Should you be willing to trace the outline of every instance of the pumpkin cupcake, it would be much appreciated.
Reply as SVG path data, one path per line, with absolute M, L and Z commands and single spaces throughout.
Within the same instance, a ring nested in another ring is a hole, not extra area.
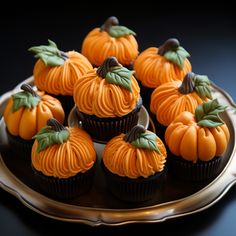
M 104 150 L 102 157 L 102 166 L 104 170 L 108 186 L 113 195 L 124 201 L 136 202 L 149 200 L 155 196 L 162 185 L 164 178 L 164 169 L 167 155 L 164 143 L 153 132 L 146 130 L 140 125 L 133 127 L 131 131 L 125 134 L 121 134 L 115 137 L 108 142 Z
M 202 181 L 214 178 L 219 173 L 221 161 L 229 143 L 230 135 L 228 127 L 220 117 L 219 114 L 224 111 L 226 107 L 218 104 L 217 100 L 208 101 L 203 103 L 196 108 L 195 114 L 188 111 L 183 112 L 167 127 L 165 135 L 165 141 L 169 149 L 172 154 L 169 158 L 170 164 L 170 171 L 179 178 L 189 181 Z
M 44 92 L 34 91 L 32 87 L 26 83 L 21 86 L 22 91 L 16 93 L 12 95 L 8 102 L 4 112 L 4 120 L 6 125 L 6 129 L 10 145 L 13 151 L 20 155 L 25 156 L 30 158 L 31 149 L 33 142 L 33 137 L 41 128 L 45 126 L 48 119 L 53 117 L 57 119 L 61 122 L 64 122 L 64 111 L 61 105 L 60 101 L 53 97 L 45 94 Z
M 90 134 L 93 139 L 99 142 L 105 142 L 109 140 L 113 137 L 123 132 L 128 132 L 131 128 L 137 124 L 139 112 L 142 105 L 142 100 L 140 96 L 140 89 L 138 83 L 132 74 L 133 72 L 119 64 L 115 57 L 108 57 L 100 67 L 89 71 L 75 83 L 74 92 L 74 100 L 77 107 L 77 113 L 84 129 Z
M 138 55 L 138 44 L 134 36 L 137 34 L 133 31 L 124 26 L 120 26 L 117 18 L 113 16 L 108 18 L 104 24 L 100 28 L 96 28 L 89 32 L 85 38 L 82 45 L 82 54 L 87 57 L 92 64 L 97 67 L 102 65 L 102 64 L 106 58 L 112 56 L 116 57 L 121 64 L 127 68 L 131 69 L 134 61 Z
M 84 74 L 89 70 L 92 69 L 92 65 L 90 63 L 83 55 L 75 51 L 64 52 L 59 50 L 54 42 L 48 39 L 49 45 L 36 46 L 29 49 L 29 51 L 35 53 L 35 57 L 39 58 L 36 63 L 34 67 L 33 73 L 34 77 L 34 83 L 38 89 L 44 91 L 60 100 L 64 109 L 67 116 L 74 105 L 73 96 L 73 91 L 74 85 L 78 78 Z
M 163 132 L 168 125 L 183 111 L 188 111 L 194 113 L 197 106 L 199 105 L 212 99 L 210 84 L 208 77 L 203 75 L 199 75 L 189 72 L 184 77 L 183 81 L 178 80 L 166 83 L 159 86 L 152 92 L 151 99 L 150 110 L 153 115 L 155 115 L 156 124 L 158 128 L 158 131 Z
M 168 39 L 165 43 L 158 48 L 154 47 L 151 47 L 145 50 L 139 55 L 135 61 L 134 65 L 135 75 L 139 81 L 141 86 L 141 96 L 146 99 L 144 105 L 149 108 L 150 104 L 150 100 L 151 94 L 155 88 L 164 83 L 178 80 L 182 80 L 187 73 L 191 71 L 191 64 L 187 58 L 191 55 L 182 47 L 177 39 Z
M 86 132 L 79 128 L 67 128 L 65 127 L 55 119 L 49 119 L 46 126 L 35 136 L 35 141 L 32 148 L 32 152 L 31 156 L 32 160 L 32 167 L 39 185 L 44 193 L 54 198 L 63 200 L 77 197 L 89 191 L 92 185 L 96 166 L 96 154 L 94 146 L 90 136 Z

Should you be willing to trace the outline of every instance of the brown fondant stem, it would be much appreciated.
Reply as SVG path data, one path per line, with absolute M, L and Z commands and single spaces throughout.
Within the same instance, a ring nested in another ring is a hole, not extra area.
M 105 78 L 107 73 L 109 72 L 111 68 L 115 66 L 119 66 L 119 64 L 116 58 L 114 57 L 108 57 L 103 63 L 97 70 L 96 72 L 98 76 L 103 77 L 101 78 Z
M 159 47 L 158 52 L 159 55 L 164 56 L 164 54 L 168 51 L 176 51 L 177 49 L 180 45 L 179 41 L 177 39 L 173 38 L 170 38 L 172 39 L 168 39 L 167 42 L 166 40 L 164 44 Z
M 137 125 L 135 126 L 127 133 L 126 134 L 123 138 L 123 140 L 130 143 L 134 141 L 138 138 L 139 138 L 141 134 L 146 132 L 145 128 L 141 125 Z
M 187 73 L 181 85 L 178 90 L 181 94 L 187 94 L 193 92 L 194 88 L 194 83 L 193 79 L 195 76 L 196 75 L 192 72 L 188 72 L 190 73 Z
M 105 22 L 100 28 L 101 31 L 104 31 L 109 32 L 111 26 L 114 26 L 119 25 L 119 21 L 118 20 L 115 16 L 112 16 L 108 18 Z
M 60 51 L 61 56 L 65 61 L 69 58 L 67 54 L 68 53 L 66 53 L 62 51 Z
M 60 123 L 55 119 L 54 118 L 50 118 L 49 120 L 48 118 L 47 125 L 49 126 L 54 130 L 58 132 L 63 131 L 61 130 L 66 130 L 66 128 Z
M 36 97 L 40 97 L 39 96 L 33 89 L 29 84 L 22 84 L 20 88 L 24 91 L 29 92 L 32 96 Z

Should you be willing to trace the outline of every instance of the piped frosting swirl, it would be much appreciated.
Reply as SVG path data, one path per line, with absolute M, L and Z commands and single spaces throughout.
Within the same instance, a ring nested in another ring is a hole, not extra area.
M 37 151 L 38 145 L 37 139 L 34 143 L 32 150 L 32 164 L 34 168 L 42 173 L 47 176 L 51 176 L 61 178 L 67 178 L 75 175 L 79 173 L 83 173 L 90 169 L 94 164 L 96 160 L 96 154 L 93 143 L 89 135 L 84 131 L 78 128 L 68 128 L 70 135 L 67 141 L 62 144 L 55 144 L 44 150 L 38 153 Z

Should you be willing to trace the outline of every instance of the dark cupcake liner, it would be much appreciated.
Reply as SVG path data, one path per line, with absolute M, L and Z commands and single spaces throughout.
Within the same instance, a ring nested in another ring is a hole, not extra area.
M 142 85 L 141 81 L 138 81 L 140 89 L 140 94 L 143 99 L 143 104 L 146 108 L 149 113 L 150 111 L 151 95 L 154 90 L 154 88 L 150 88 Z
M 82 112 L 80 112 L 76 107 L 76 112 L 79 121 L 82 121 L 82 125 L 83 129 L 87 131 L 90 135 L 94 141 L 101 142 L 106 142 L 108 141 L 115 136 L 116 136 L 122 133 L 126 133 L 130 131 L 134 125 L 135 126 L 138 122 L 139 114 L 140 109 L 142 105 L 142 100 L 141 98 L 138 104 L 134 110 L 128 114 L 122 117 L 108 118 L 101 118 L 94 115 L 89 115 Z
M 156 114 L 150 112 L 149 114 L 151 119 L 152 119 L 153 122 L 155 126 L 157 136 L 161 138 L 163 140 L 164 140 L 166 128 L 168 127 L 164 126 L 158 122 L 156 118 Z
M 75 198 L 80 196 L 88 192 L 91 188 L 93 183 L 96 167 L 96 162 L 93 167 L 84 173 L 78 173 L 77 175 L 64 179 L 53 177 L 43 175 L 42 173 L 38 171 L 33 167 L 32 168 L 35 175 L 35 180 L 38 184 L 42 192 L 52 198 L 60 200 L 67 200 Z
M 73 96 L 67 95 L 60 95 L 48 94 L 51 96 L 59 100 L 60 101 L 62 106 L 65 113 L 65 124 L 66 124 L 68 116 L 70 112 L 74 106 L 75 105 L 74 101 Z
M 133 179 L 126 177 L 122 177 L 114 174 L 109 171 L 105 166 L 103 162 L 101 162 L 102 168 L 105 174 L 106 179 L 108 188 L 113 195 L 119 199 L 123 201 L 132 202 L 141 202 L 149 200 L 153 198 L 157 193 L 159 191 L 163 188 L 164 181 L 166 175 L 165 170 L 147 178 L 142 177 L 136 178 L 138 179 Z
M 219 174 L 222 158 L 223 157 L 215 157 L 211 160 L 206 162 L 202 161 L 198 161 L 195 163 L 188 161 L 184 160 L 180 157 L 175 156 L 172 154 L 170 154 L 168 165 L 169 167 L 170 173 L 175 176 L 179 179 L 187 181 L 203 181 L 212 179 L 218 175 Z
M 7 129 L 6 127 L 6 131 L 8 139 L 9 146 L 10 146 L 12 151 L 15 155 L 20 157 L 25 160 L 30 161 L 31 161 L 31 151 L 34 141 L 34 139 L 30 140 L 25 140 L 19 137 L 20 136 L 15 136 L 11 135 Z

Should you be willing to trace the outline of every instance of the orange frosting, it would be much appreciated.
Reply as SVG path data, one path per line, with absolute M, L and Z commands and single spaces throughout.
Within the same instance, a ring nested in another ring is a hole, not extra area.
M 103 160 L 104 164 L 111 172 L 120 176 L 125 176 L 130 178 L 134 178 L 143 177 L 147 178 L 152 175 L 163 170 L 166 160 L 166 156 L 167 156 L 165 147 L 162 141 L 157 137 L 156 143 L 161 153 L 160 155 L 158 152 L 143 148 L 138 148 L 129 143 L 123 140 L 124 134 L 115 137 L 108 142 L 104 150 L 103 156 Z
M 186 111 L 190 111 L 191 113 L 195 113 L 195 110 L 197 106 L 208 100 L 207 98 L 202 98 L 194 91 L 190 93 L 186 94 L 183 94 L 178 91 L 178 89 L 182 83 L 182 81 L 171 81 L 173 82 L 166 83 L 161 85 L 154 90 L 151 96 L 151 101 L 150 108 L 151 112 L 156 114 L 156 119 L 157 117 L 158 122 L 165 126 L 168 126 L 181 112 Z
M 73 176 L 79 173 L 83 173 L 92 168 L 96 160 L 96 154 L 93 143 L 89 135 L 84 131 L 78 128 L 68 128 L 70 135 L 67 141 L 62 144 L 55 144 L 38 153 L 37 152 L 38 142 L 36 139 L 32 148 L 32 164 L 34 168 L 42 173 L 47 176 L 51 176 L 61 178 L 68 178 Z
M 96 68 L 89 71 L 75 83 L 74 91 L 74 95 L 73 95 L 75 103 L 80 111 L 87 114 L 91 115 L 95 115 L 102 118 L 109 117 L 120 117 L 126 115 L 134 109 L 140 98 L 140 89 L 137 80 L 132 75 L 131 80 L 132 92 L 121 86 L 120 86 L 106 82 L 106 80 L 96 74 Z
M 115 56 L 119 62 L 123 65 L 130 65 L 136 58 L 138 54 L 138 45 L 136 40 L 134 36 L 132 35 L 123 36 L 118 38 L 111 37 L 106 31 L 100 31 L 100 28 L 95 28 L 86 36 L 83 42 L 82 47 L 82 54 L 88 58 L 93 65 L 100 66 L 107 57 L 111 56 Z
M 51 96 L 43 94 L 45 92 L 37 92 L 41 97 L 41 101 L 37 105 L 37 106 L 31 109 L 24 107 L 19 108 L 16 112 L 12 112 L 13 102 L 12 96 L 9 100 L 4 112 L 4 119 L 9 133 L 15 136 L 19 136 L 26 140 L 30 140 L 41 128 L 45 126 L 49 118 L 54 118 L 63 124 L 64 120 L 65 114 L 60 102 L 56 99 Z
M 59 95 L 71 95 L 72 97 L 73 92 L 73 88 L 75 83 L 79 77 L 86 73 L 88 70 L 92 69 L 92 66 L 87 59 L 81 54 L 77 52 L 73 51 L 69 51 L 67 54 L 69 58 L 65 61 L 63 65 L 59 66 L 46 66 L 42 60 L 40 59 L 36 62 L 33 73 L 34 75 L 34 82 L 38 89 L 45 91 L 51 94 Z
M 187 111 L 180 114 L 167 128 L 165 134 L 165 140 L 170 150 L 174 155 L 179 156 L 188 161 L 196 162 L 198 159 L 204 161 L 208 161 L 212 159 L 216 156 L 221 156 L 225 151 L 227 147 L 229 141 L 230 135 L 228 128 L 225 124 L 218 126 L 214 128 L 209 128 L 197 125 L 194 114 Z
M 150 88 L 155 88 L 158 86 L 167 82 L 178 80 L 183 80 L 184 76 L 189 72 L 192 70 L 191 65 L 188 59 L 185 59 L 184 64 L 182 69 L 177 65 L 167 60 L 165 57 L 158 54 L 158 48 L 154 47 L 152 47 L 143 51 L 137 58 L 134 64 L 135 76 L 136 74 L 137 79 L 141 81 L 142 85 L 143 85 Z

